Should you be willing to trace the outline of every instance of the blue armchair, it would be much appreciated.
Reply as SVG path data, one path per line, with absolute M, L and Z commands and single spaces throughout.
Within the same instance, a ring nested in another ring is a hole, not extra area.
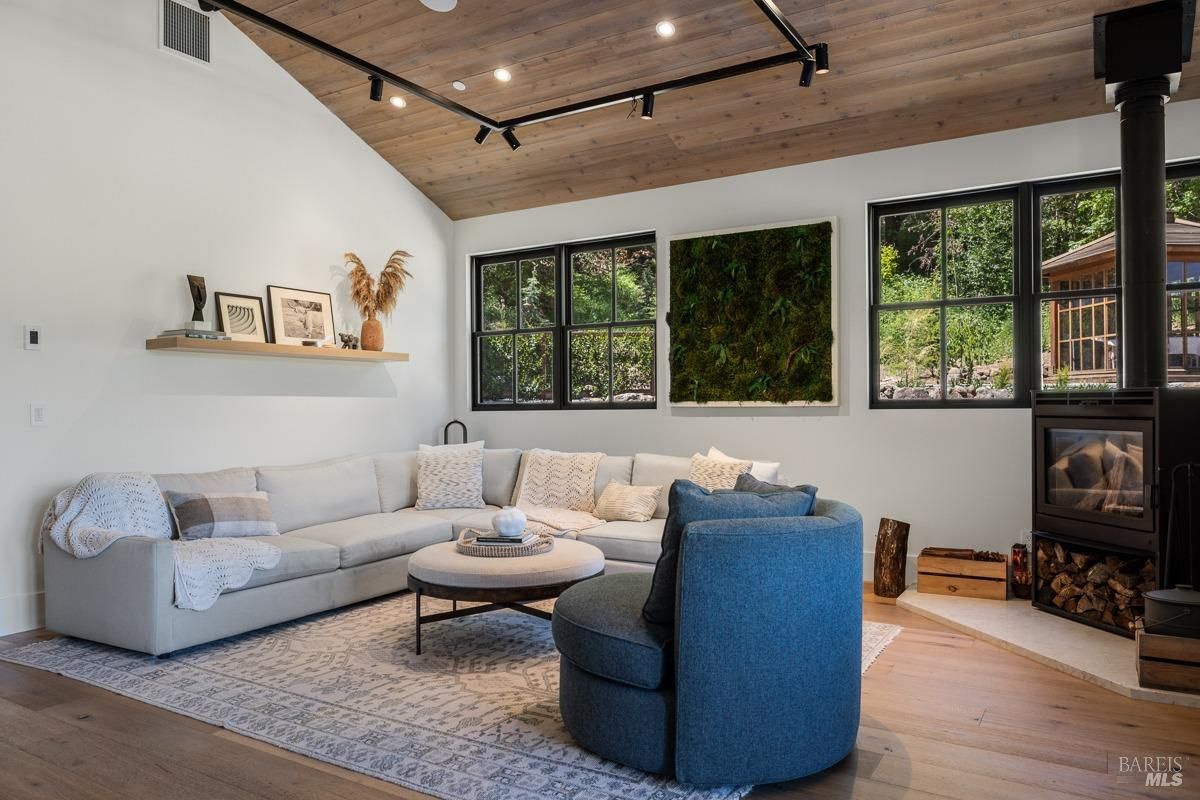
M 812 516 L 692 522 L 683 529 L 674 628 L 648 624 L 640 612 L 652 584 L 650 574 L 613 574 L 570 587 L 556 602 L 552 626 L 561 657 L 560 704 L 565 727 L 585 749 L 617 762 L 696 786 L 758 784 L 790 780 L 824 770 L 854 750 L 860 713 L 862 600 L 862 520 L 850 505 L 818 499 Z

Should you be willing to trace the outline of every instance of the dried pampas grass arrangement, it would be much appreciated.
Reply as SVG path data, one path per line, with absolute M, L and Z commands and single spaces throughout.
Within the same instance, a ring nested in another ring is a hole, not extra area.
M 383 326 L 376 318 L 378 314 L 388 318 L 395 308 L 399 295 L 412 275 L 406 268 L 407 259 L 413 257 L 407 251 L 397 250 L 392 254 L 376 281 L 361 260 L 353 253 L 346 253 L 344 257 L 349 270 L 351 300 L 355 303 L 364 319 L 361 335 L 362 348 L 366 350 L 383 350 Z
M 348 253 L 344 256 L 346 264 L 350 267 L 349 276 L 351 283 L 351 298 L 365 319 L 372 319 L 378 314 L 388 317 L 395 308 L 399 295 L 412 275 L 406 268 L 407 259 L 413 256 L 406 251 L 397 250 L 391 256 L 379 276 L 378 281 L 371 275 L 362 261 L 353 253 Z

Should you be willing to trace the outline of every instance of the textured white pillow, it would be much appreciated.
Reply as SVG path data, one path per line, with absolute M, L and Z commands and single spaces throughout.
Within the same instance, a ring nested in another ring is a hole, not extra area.
M 779 483 L 780 462 L 763 462 L 753 461 L 751 466 L 750 473 L 756 479 L 770 483 Z M 731 461 L 741 461 L 729 456 L 714 447 L 710 447 L 707 457 L 713 459 Z
M 462 449 L 433 449 L 419 450 L 417 454 L 417 498 L 415 509 L 420 510 L 447 508 L 481 508 L 485 506 L 483 495 L 483 450 L 479 448 Z
M 607 521 L 623 521 L 646 522 L 652 518 L 657 507 L 659 494 L 663 491 L 663 486 L 637 486 L 610 481 L 602 493 L 596 505 L 592 515 Z
M 752 461 L 741 461 L 726 459 L 714 459 L 697 453 L 691 458 L 689 478 L 692 482 L 710 491 L 721 489 L 732 489 L 740 475 L 750 471 L 752 465 Z
M 435 446 L 420 444 L 418 446 L 418 451 L 441 451 L 446 452 L 458 450 L 479 449 L 484 449 L 485 443 L 484 439 L 474 442 L 458 444 L 439 445 Z

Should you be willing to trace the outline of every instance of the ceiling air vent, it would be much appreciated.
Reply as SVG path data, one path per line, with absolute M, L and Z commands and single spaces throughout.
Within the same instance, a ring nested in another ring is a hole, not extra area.
M 160 46 L 165 50 L 203 64 L 210 64 L 210 19 L 207 15 L 192 7 L 177 0 L 161 0 L 160 27 Z

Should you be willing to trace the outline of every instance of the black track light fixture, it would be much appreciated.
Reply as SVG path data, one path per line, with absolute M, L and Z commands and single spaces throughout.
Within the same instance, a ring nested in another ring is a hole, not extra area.
M 816 62 L 811 60 L 804 60 L 802 63 L 802 70 L 799 85 L 806 88 L 812 86 L 814 75 L 816 71 Z
M 830 70 L 829 63 L 828 43 L 819 43 L 814 47 L 815 51 L 816 73 L 822 75 L 829 73 Z
M 482 145 L 490 135 L 493 130 L 487 126 L 481 126 L 474 138 L 474 141 L 478 144 Z
M 379 102 L 383 100 L 384 87 L 384 83 L 382 79 L 378 77 L 372 77 L 370 83 L 370 99 L 375 102 Z
M 514 151 L 521 147 L 521 144 L 518 139 L 513 128 L 510 127 L 503 131 L 502 136 L 511 149 Z
M 642 103 L 641 118 L 648 120 L 653 119 L 655 97 L 653 92 L 647 92 L 642 95 L 641 102 Z

